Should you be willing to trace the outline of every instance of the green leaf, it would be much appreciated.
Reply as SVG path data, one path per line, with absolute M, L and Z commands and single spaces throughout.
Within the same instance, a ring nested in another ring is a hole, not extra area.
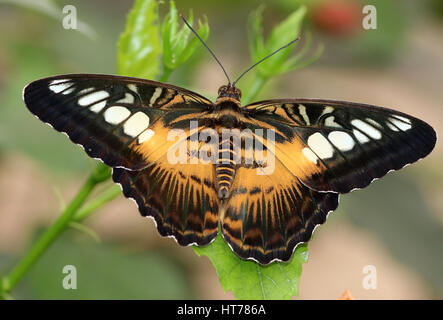
M 307 244 L 303 244 L 297 247 L 290 262 L 286 263 L 275 262 L 267 266 L 263 266 L 253 261 L 249 261 L 241 259 L 234 254 L 220 234 L 213 243 L 205 247 L 198 247 L 194 246 L 194 251 L 200 256 L 207 256 L 214 266 L 218 275 L 222 287 L 225 292 L 231 290 L 237 299 L 289 299 L 294 296 L 298 296 L 298 285 L 302 270 L 302 263 L 306 263 L 308 258 Z
M 264 7 L 263 5 L 251 14 L 249 26 L 249 37 L 248 35 L 250 53 L 253 61 L 257 61 L 264 57 L 258 56 L 264 52 L 264 43 L 262 23 L 262 14 Z
M 303 48 L 295 55 L 283 63 L 281 69 L 280 67 L 280 72 L 283 73 L 294 70 L 302 68 L 311 64 L 319 59 L 324 52 L 324 48 L 323 44 L 318 45 L 315 51 L 311 56 L 304 60 L 303 60 L 307 55 L 311 49 L 312 35 L 308 32 L 305 38 L 305 42 Z
M 296 55 L 291 56 L 296 47 L 300 45 L 298 41 L 293 44 L 290 43 L 299 36 L 303 20 L 306 15 L 306 6 L 301 6 L 282 22 L 272 29 L 267 41 L 264 41 L 262 26 L 262 20 L 263 6 L 261 6 L 250 15 L 248 27 L 248 38 L 251 58 L 254 64 L 267 57 L 267 59 L 258 64 L 255 69 L 257 74 L 254 80 L 251 84 L 248 90 L 244 90 L 244 94 L 242 102 L 245 104 L 252 102 L 255 98 L 262 90 L 267 81 L 271 78 L 306 66 L 314 62 L 320 57 L 323 52 L 323 46 L 319 45 L 311 56 L 305 59 L 310 51 L 312 41 L 310 33 L 307 33 L 303 40 L 303 45 Z M 290 44 L 289 48 L 282 48 Z M 276 53 L 269 57 L 272 53 Z
M 197 37 L 195 37 L 190 29 L 185 24 L 178 32 L 178 13 L 174 1 L 170 1 L 170 10 L 169 12 L 163 21 L 162 30 L 163 56 L 163 65 L 166 70 L 174 70 L 187 61 L 202 45 Z M 197 33 L 205 42 L 209 36 L 209 25 L 206 17 L 204 17 L 204 22 L 198 21 L 198 28 Z M 194 19 L 192 9 L 189 14 L 188 22 L 192 27 L 194 23 Z
M 190 58 L 194 53 L 197 49 L 202 48 L 202 45 L 200 41 L 197 37 L 193 37 L 189 42 L 187 46 L 185 47 L 179 60 L 179 63 L 182 64 Z M 201 38 L 205 40 L 209 37 L 209 30 L 208 21 L 206 16 L 204 16 L 204 24 L 200 21 L 198 21 L 199 27 L 198 32 Z
M 118 74 L 142 78 L 153 79 L 158 75 L 160 67 L 160 57 L 162 49 L 159 30 L 158 6 L 157 1 L 151 0 L 137 0 L 133 8 L 128 15 L 125 31 L 121 35 L 118 42 L 117 65 Z
M 291 14 L 283 21 L 273 28 L 266 41 L 263 40 L 262 21 L 262 16 L 263 6 L 260 6 L 256 11 L 252 13 L 249 22 L 249 43 L 251 53 L 251 57 L 254 63 L 272 53 L 295 39 L 299 36 L 304 18 L 306 14 L 307 10 L 305 6 L 301 6 Z M 299 43 L 294 44 L 291 49 L 285 49 L 259 64 L 256 69 L 258 74 L 265 79 L 285 73 L 295 69 L 301 59 L 309 49 L 311 42 L 305 44 L 302 50 L 304 54 L 298 55 L 290 60 L 290 56 Z
M 87 226 L 77 222 L 71 221 L 68 226 L 87 235 L 92 238 L 95 242 L 100 243 L 101 241 L 101 239 L 99 235 L 91 228 Z

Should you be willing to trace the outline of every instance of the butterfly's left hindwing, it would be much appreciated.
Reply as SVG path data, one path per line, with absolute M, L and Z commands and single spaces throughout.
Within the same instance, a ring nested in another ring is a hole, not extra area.
M 121 185 L 125 196 L 135 200 L 142 216 L 151 216 L 155 219 L 157 228 L 162 236 L 173 236 L 181 246 L 191 244 L 206 245 L 216 237 L 218 230 L 218 215 L 219 201 L 214 183 L 215 179 L 212 165 L 191 164 L 189 154 L 187 164 L 170 164 L 166 156 L 162 157 L 155 163 L 140 171 L 131 171 L 120 168 L 113 168 L 113 180 Z
M 132 170 L 138 170 L 161 157 L 174 142 L 166 140 L 169 129 L 175 128 L 175 122 L 182 120 L 181 126 L 185 129 L 189 127 L 189 119 L 195 119 L 213 103 L 194 93 L 181 88 L 157 82 L 127 77 L 86 74 L 72 74 L 53 77 L 34 81 L 24 89 L 24 100 L 29 110 L 40 119 L 59 131 L 66 133 L 72 141 L 83 146 L 89 156 L 100 159 L 110 167 L 122 167 Z
M 275 130 L 275 155 L 283 164 L 307 186 L 318 191 L 327 191 L 346 193 L 356 188 L 363 188 L 376 178 L 380 178 L 391 170 L 397 170 L 428 155 L 436 144 L 436 133 L 428 124 L 416 118 L 390 109 L 354 103 L 322 100 L 296 99 L 294 100 L 272 100 L 255 103 L 244 107 L 247 115 L 256 126 Z

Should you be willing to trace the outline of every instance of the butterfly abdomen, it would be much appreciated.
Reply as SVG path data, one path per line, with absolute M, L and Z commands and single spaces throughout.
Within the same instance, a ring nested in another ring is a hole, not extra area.
M 230 136 L 220 139 L 219 148 L 219 152 L 217 161 L 216 166 L 216 175 L 218 187 L 218 192 L 219 198 L 223 199 L 229 197 L 229 191 L 235 176 L 236 168 L 235 159 L 237 158 L 231 138 Z

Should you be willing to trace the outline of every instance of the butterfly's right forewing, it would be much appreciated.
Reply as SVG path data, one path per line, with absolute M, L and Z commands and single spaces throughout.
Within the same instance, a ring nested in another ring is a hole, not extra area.
M 275 155 L 283 164 L 307 186 L 315 190 L 345 193 L 357 188 L 364 188 L 372 181 L 383 176 L 391 170 L 397 170 L 426 156 L 432 151 L 436 142 L 436 134 L 432 127 L 423 121 L 409 115 L 385 108 L 348 102 L 304 99 L 293 99 L 289 100 L 273 100 L 256 103 L 245 107 L 249 116 L 261 126 L 275 130 Z

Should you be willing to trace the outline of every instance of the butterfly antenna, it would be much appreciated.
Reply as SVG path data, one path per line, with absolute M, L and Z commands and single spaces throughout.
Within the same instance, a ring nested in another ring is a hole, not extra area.
M 297 38 L 293 40 L 287 44 L 278 49 L 262 59 L 257 62 L 250 67 L 246 70 L 234 81 L 232 85 L 235 86 L 236 83 L 247 73 L 256 66 L 265 60 L 269 58 L 280 51 L 286 48 L 300 39 L 300 37 L 297 37 Z
M 213 52 L 207 45 L 204 41 L 192 27 L 180 12 L 179 16 L 183 19 L 184 22 L 195 35 L 202 43 L 211 54 L 220 66 L 222 69 L 228 81 L 228 84 L 230 87 L 231 83 L 230 79 L 225 69 L 221 63 L 217 58 Z

